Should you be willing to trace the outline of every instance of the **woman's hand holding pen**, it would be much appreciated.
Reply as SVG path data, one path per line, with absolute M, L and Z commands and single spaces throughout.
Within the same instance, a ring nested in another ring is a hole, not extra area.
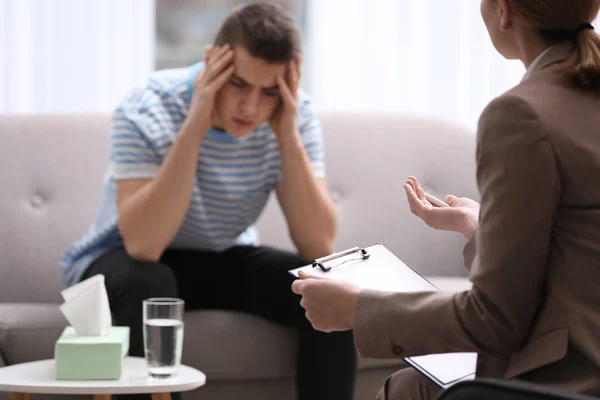
M 416 177 L 410 176 L 404 185 L 411 211 L 414 214 L 420 218 L 429 226 L 434 229 L 458 232 L 462 234 L 468 239 L 472 238 L 473 233 L 478 226 L 480 206 L 476 201 L 468 198 L 460 198 L 450 195 L 446 196 L 444 200 L 449 207 L 441 207 L 434 205 L 427 196 Z

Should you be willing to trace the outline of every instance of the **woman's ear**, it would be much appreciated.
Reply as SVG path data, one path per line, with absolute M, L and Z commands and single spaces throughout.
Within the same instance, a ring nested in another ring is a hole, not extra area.
M 498 0 L 498 8 L 500 24 L 500 31 L 505 33 L 512 24 L 512 10 L 507 0 Z

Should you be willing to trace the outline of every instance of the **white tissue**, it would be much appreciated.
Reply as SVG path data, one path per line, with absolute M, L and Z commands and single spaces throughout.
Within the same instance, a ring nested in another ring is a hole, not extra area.
M 62 296 L 65 301 L 60 307 L 60 309 L 76 332 L 78 336 L 106 336 L 109 332 L 112 322 L 111 314 L 105 284 L 104 275 L 99 274 L 94 276 L 66 289 L 61 292 Z

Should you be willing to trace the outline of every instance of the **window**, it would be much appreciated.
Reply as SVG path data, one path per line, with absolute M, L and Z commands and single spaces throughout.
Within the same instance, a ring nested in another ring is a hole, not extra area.
M 162 69 L 186 66 L 201 61 L 204 57 L 204 45 L 212 43 L 221 24 L 234 7 L 249 2 L 241 0 L 169 0 L 169 1 L 156 1 L 156 69 Z M 295 17 L 303 33 L 306 32 L 306 0 L 274 0 L 270 3 L 279 4 L 290 10 Z

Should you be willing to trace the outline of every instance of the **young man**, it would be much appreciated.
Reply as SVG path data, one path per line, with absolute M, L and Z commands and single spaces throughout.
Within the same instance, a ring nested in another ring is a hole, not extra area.
M 352 333 L 326 334 L 315 331 L 307 321 L 295 295 L 288 289 L 293 280 L 287 271 L 332 252 L 332 243 L 336 230 L 336 211 L 325 186 L 322 132 L 310 100 L 298 87 L 301 51 L 299 30 L 293 18 L 281 8 L 267 4 L 253 4 L 236 9 L 223 24 L 212 48 L 207 49 L 205 62 L 186 68 L 161 71 L 154 73 L 145 87 L 133 90 L 115 111 L 110 141 L 110 161 L 105 191 L 99 213 L 86 235 L 69 249 L 63 260 L 64 280 L 70 285 L 97 274 L 104 274 L 115 325 L 131 326 L 131 355 L 142 356 L 142 300 L 152 297 L 178 297 L 185 300 L 187 309 L 228 309 L 251 313 L 283 324 L 297 326 L 299 334 L 297 377 L 298 399 L 352 399 L 356 358 Z M 299 255 L 258 245 L 253 225 L 274 188 Z

